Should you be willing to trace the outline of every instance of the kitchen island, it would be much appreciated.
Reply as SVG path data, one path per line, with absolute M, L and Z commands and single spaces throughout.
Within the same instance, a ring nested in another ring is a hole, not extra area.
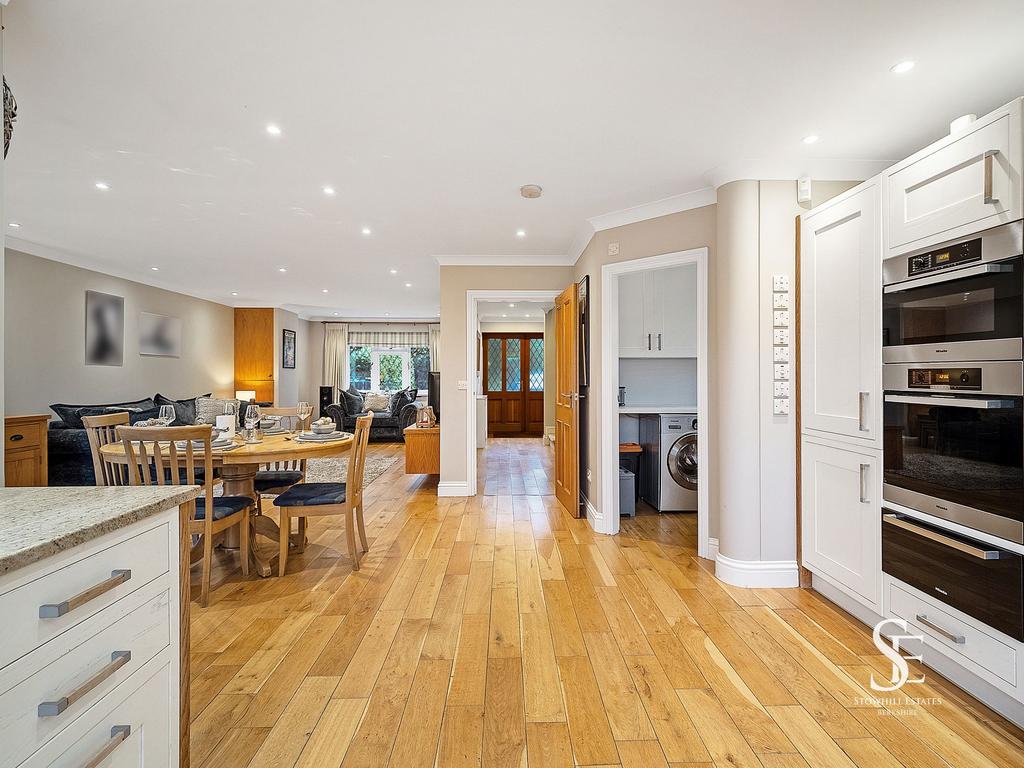
M 0 766 L 98 765 L 119 751 L 133 764 L 171 767 L 188 764 L 188 716 L 189 536 L 185 533 L 189 506 L 200 490 L 194 486 L 104 488 L 90 487 L 0 489 L 0 614 L 4 622 L 4 641 L 0 648 Z

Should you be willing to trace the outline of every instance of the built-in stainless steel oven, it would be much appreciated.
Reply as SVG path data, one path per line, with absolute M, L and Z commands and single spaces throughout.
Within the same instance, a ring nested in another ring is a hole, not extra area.
M 890 258 L 883 262 L 883 362 L 1021 360 L 1024 331 L 1024 270 L 1022 266 L 1022 221 L 1017 221 L 979 233 L 971 238 L 924 251 Z
M 1024 543 L 1024 420 L 1021 361 L 886 364 L 883 368 L 884 409 L 883 450 L 883 500 L 913 509 L 1018 543 Z

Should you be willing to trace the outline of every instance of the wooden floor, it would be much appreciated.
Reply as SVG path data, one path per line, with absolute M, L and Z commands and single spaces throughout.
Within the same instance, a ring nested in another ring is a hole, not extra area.
M 908 695 L 938 703 L 875 702 L 867 685 L 872 669 L 883 678 L 890 669 L 865 628 L 809 590 L 738 590 L 715 580 L 711 563 L 695 558 L 695 515 L 649 515 L 623 521 L 623 531 L 613 538 L 594 535 L 585 521 L 567 518 L 549 494 L 550 449 L 537 440 L 498 440 L 484 453 L 481 475 L 491 493 L 468 499 L 436 498 L 436 482 L 404 474 L 401 460 L 368 488 L 367 526 L 372 545 L 359 574 L 350 571 L 339 521 L 315 520 L 306 552 L 290 559 L 286 578 L 242 579 L 227 553 L 222 558 L 208 609 L 192 606 L 192 767 L 461 766 L 763 766 L 769 768 L 807 766 L 916 767 L 1021 766 L 1022 732 L 932 673 Z M 371 451 L 401 454 L 401 445 L 371 446 Z

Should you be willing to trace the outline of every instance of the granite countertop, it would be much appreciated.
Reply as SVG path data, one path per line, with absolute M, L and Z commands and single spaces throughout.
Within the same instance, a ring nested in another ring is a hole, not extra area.
M 6 574 L 146 518 L 196 497 L 199 492 L 198 486 L 21 488 L 0 489 L 0 575 Z

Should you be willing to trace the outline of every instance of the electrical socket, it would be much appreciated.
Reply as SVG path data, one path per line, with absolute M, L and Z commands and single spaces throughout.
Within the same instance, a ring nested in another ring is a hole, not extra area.
M 773 291 L 778 292 L 785 292 L 790 290 L 790 280 L 788 275 L 780 275 L 773 275 Z
M 773 378 L 778 381 L 788 381 L 790 378 L 790 367 L 788 363 L 776 363 L 774 366 L 774 373 Z
M 790 323 L 790 315 L 788 310 L 777 310 L 773 312 L 773 325 L 777 327 L 788 327 Z
M 790 309 L 790 293 L 773 293 L 773 309 Z
M 790 332 L 788 328 L 776 328 L 773 332 L 773 344 L 778 345 L 788 345 L 790 342 Z
M 788 398 L 775 398 L 773 401 L 773 411 L 774 415 L 788 415 L 790 411 L 790 402 Z
M 778 398 L 786 398 L 790 397 L 790 383 L 787 381 L 777 381 L 773 383 L 773 397 Z
M 775 346 L 773 349 L 773 361 L 776 363 L 788 363 L 790 360 L 790 348 L 785 346 Z

